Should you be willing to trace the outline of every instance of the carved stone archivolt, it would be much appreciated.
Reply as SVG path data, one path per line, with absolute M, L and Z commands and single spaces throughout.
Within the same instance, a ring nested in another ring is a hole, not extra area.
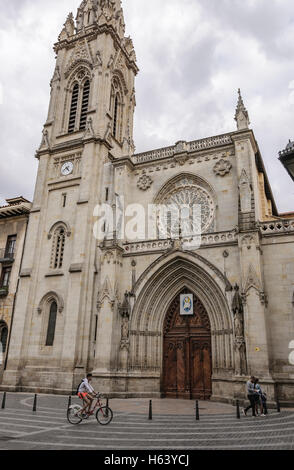
M 232 316 L 224 294 L 225 282 L 222 289 L 204 267 L 196 264 L 197 260 L 187 259 L 184 251 L 181 255 L 169 253 L 167 262 L 151 274 L 150 271 L 142 288 L 141 283 L 136 284 L 135 294 L 137 299 L 133 308 L 130 327 L 131 331 L 130 341 L 129 364 L 130 369 L 137 370 L 147 370 L 160 371 L 162 358 L 162 351 L 163 331 L 165 315 L 174 298 L 176 293 L 180 294 L 183 289 L 187 289 L 197 297 L 207 312 L 212 331 L 212 349 L 213 353 L 212 362 L 214 370 L 222 369 L 233 372 L 234 366 L 234 345 Z
M 58 304 L 57 305 L 59 313 L 62 313 L 64 309 L 64 302 L 63 298 L 61 294 L 55 291 L 50 291 L 44 295 L 39 303 L 37 310 L 38 314 L 42 314 L 44 307 L 54 301 Z
M 85 40 L 78 41 L 76 44 L 75 48 L 72 53 L 68 62 L 65 73 L 65 77 L 66 79 L 77 65 L 85 65 L 85 66 L 90 68 L 90 70 L 93 66 L 93 60 L 89 45 L 88 44 L 86 40 L 84 39 Z

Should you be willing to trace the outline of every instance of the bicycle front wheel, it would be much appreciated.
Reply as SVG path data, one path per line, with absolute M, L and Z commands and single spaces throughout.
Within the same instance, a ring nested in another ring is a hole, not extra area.
M 107 425 L 111 422 L 113 418 L 113 414 L 112 410 L 108 407 L 104 406 L 106 407 L 103 407 L 99 408 L 96 414 L 96 418 L 99 424 L 103 425 Z
M 80 423 L 81 423 L 82 419 L 80 412 L 82 409 L 82 407 L 78 405 L 72 405 L 72 406 L 68 408 L 67 414 L 67 418 L 70 424 L 76 425 Z

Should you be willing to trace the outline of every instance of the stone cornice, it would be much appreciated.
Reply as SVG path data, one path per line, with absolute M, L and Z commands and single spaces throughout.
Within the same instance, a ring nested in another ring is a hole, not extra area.
M 52 155 L 61 153 L 71 151 L 78 148 L 84 147 L 87 143 L 103 144 L 107 147 L 108 151 L 112 149 L 112 145 L 106 140 L 99 137 L 92 136 L 87 138 L 80 137 L 80 138 L 65 142 L 55 145 L 50 148 L 46 148 L 42 150 L 38 150 L 36 153 L 36 158 L 38 159 L 44 155 Z
M 109 154 L 108 157 L 111 162 L 115 168 L 123 167 L 126 166 L 131 170 L 133 171 L 135 168 L 135 166 L 130 157 L 116 158 L 112 156 L 114 155 Z
M 132 159 L 135 165 L 140 165 L 168 160 L 172 159 L 176 161 L 181 160 L 187 160 L 194 155 L 198 156 L 200 152 L 211 151 L 215 149 L 226 149 L 233 146 L 233 141 L 230 133 L 217 136 L 215 136 L 188 142 L 183 141 L 177 142 L 174 146 L 166 147 L 133 155 Z

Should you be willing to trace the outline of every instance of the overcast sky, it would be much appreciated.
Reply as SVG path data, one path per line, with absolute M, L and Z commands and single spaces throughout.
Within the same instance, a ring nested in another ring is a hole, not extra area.
M 294 210 L 294 184 L 278 160 L 278 151 L 284 148 L 289 138 L 294 139 L 294 0 L 123 0 L 127 34 L 133 37 L 140 70 L 136 83 L 137 105 L 135 120 L 135 141 L 138 152 L 173 144 L 180 139 L 193 140 L 235 130 L 234 116 L 238 89 L 240 87 L 265 164 L 280 213 Z M 52 47 L 61 30 L 67 14 L 71 11 L 75 14 L 81 0 L 0 0 L 0 199 L 22 195 L 32 200 L 38 162 L 33 156 L 41 141 L 41 131 L 47 115 L 51 79 L 55 62 Z

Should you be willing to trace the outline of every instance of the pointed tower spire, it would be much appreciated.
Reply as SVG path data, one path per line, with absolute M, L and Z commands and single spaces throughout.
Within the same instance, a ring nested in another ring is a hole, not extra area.
M 238 89 L 238 101 L 235 115 L 235 119 L 237 123 L 237 129 L 239 130 L 248 129 L 250 124 L 250 121 L 248 112 L 245 106 L 242 98 L 240 89 Z

